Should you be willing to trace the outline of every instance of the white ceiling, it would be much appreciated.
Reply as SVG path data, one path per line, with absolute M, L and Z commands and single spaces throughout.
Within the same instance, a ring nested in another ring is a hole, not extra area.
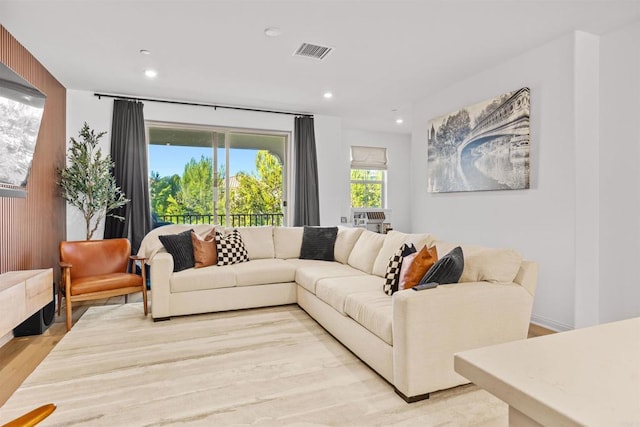
M 640 18 L 640 1 L 518 1 L 355 1 L 136 1 L 0 0 L 0 21 L 66 88 L 150 97 L 233 105 L 341 116 L 345 127 L 410 133 L 412 103 L 444 87 L 520 53 L 575 30 L 601 34 Z M 303 41 L 336 48 L 322 61 L 291 56 Z M 269 39 L 263 32 L 266 27 L 279 27 L 283 35 Z M 156 68 L 159 74 L 153 81 L 143 77 L 143 70 L 149 67 Z M 334 94 L 333 100 L 324 99 L 322 94 L 330 89 Z M 394 123 L 399 115 L 406 120 L 401 126 Z M 139 49 L 151 50 L 151 56 L 140 55 Z

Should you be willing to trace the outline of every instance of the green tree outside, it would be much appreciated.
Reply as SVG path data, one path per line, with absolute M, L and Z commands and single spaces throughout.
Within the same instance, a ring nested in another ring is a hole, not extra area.
M 238 183 L 238 187 L 234 189 L 230 201 L 231 212 L 236 213 L 282 213 L 282 166 L 277 158 L 267 151 L 262 150 L 257 152 L 256 161 L 256 173 L 248 174 L 244 173 L 240 173 L 236 176 Z
M 201 215 L 213 213 L 213 163 L 211 158 L 202 156 L 199 162 L 192 158 L 189 163 L 185 166 L 181 180 L 181 184 L 177 200 L 181 204 L 184 209 L 184 213 Z
M 351 206 L 355 208 L 361 208 L 365 207 L 372 208 L 382 208 L 382 185 L 384 178 L 382 170 L 373 170 L 351 169 Z
M 152 171 L 150 179 L 150 191 L 152 211 L 159 215 L 163 215 L 168 214 L 167 209 L 170 198 L 175 204 L 175 196 L 180 189 L 180 176 L 176 174 L 170 176 L 160 177 L 157 172 Z
M 214 208 L 214 188 L 213 163 L 210 157 L 202 156 L 198 161 L 193 158 L 185 166 L 182 176 L 175 175 L 168 177 L 160 177 L 157 172 L 151 172 L 150 181 L 151 203 L 153 212 L 160 216 L 165 215 L 206 215 L 213 214 Z M 262 213 L 277 214 L 282 214 L 282 166 L 277 158 L 266 150 L 259 150 L 256 157 L 256 172 L 250 174 L 241 172 L 236 175 L 237 186 L 230 187 L 230 213 L 235 214 L 258 214 Z M 217 204 L 217 213 L 221 216 L 225 215 L 226 206 L 225 187 L 225 169 L 221 166 L 217 172 L 218 197 Z

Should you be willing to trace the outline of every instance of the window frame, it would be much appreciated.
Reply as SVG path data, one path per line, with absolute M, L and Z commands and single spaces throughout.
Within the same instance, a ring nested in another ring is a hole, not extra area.
M 209 131 L 213 134 L 224 134 L 224 142 L 223 147 L 216 147 L 225 149 L 225 165 L 229 164 L 229 155 L 230 149 L 228 136 L 230 133 L 239 134 L 260 134 L 278 136 L 284 138 L 284 155 L 282 169 L 282 198 L 283 226 L 289 226 L 289 219 L 293 217 L 291 211 L 293 204 L 286 201 L 292 200 L 293 193 L 292 190 L 293 184 L 291 180 L 293 176 L 291 162 L 292 156 L 291 152 L 292 148 L 292 136 L 291 132 L 268 129 L 226 126 L 168 121 L 162 120 L 145 120 L 145 133 L 147 150 L 150 144 L 149 129 L 152 127 L 157 127 Z M 220 190 L 224 191 L 226 198 L 229 193 L 229 176 L 230 172 L 228 166 L 226 169 L 225 188 Z M 229 226 L 230 215 L 229 214 L 229 203 L 226 204 L 225 226 Z M 215 156 L 214 144 L 212 139 L 212 155 Z M 218 196 L 217 192 L 212 188 L 214 198 Z M 149 173 L 152 171 L 149 164 Z
M 351 175 L 351 171 L 357 170 L 360 171 L 372 171 L 381 172 L 382 178 L 381 180 L 359 179 L 350 179 L 350 204 L 352 209 L 360 209 L 364 208 L 379 209 L 387 209 L 387 203 L 386 191 L 387 185 L 386 184 L 387 178 L 387 170 L 383 169 L 361 168 L 350 168 L 350 177 Z M 353 206 L 351 201 L 352 199 L 352 184 L 365 184 L 363 185 L 373 184 L 377 185 L 380 184 L 381 188 L 381 206 Z

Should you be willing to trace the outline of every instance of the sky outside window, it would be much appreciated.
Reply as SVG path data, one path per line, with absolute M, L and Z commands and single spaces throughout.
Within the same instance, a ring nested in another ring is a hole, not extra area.
M 197 161 L 203 156 L 212 158 L 212 149 L 209 147 L 191 147 L 168 145 L 149 145 L 149 167 L 150 171 L 157 172 L 161 176 L 182 175 L 186 164 L 193 158 Z M 230 176 L 235 176 L 239 172 L 243 172 L 249 174 L 255 172 L 255 165 L 257 150 L 247 149 L 235 149 L 230 152 Z M 219 148 L 218 153 L 219 163 L 224 165 L 225 153 L 224 148 Z

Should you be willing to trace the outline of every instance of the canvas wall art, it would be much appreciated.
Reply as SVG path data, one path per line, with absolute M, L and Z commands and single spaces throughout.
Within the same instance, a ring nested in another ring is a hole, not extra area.
M 427 144 L 428 192 L 450 192 L 496 190 L 525 189 L 529 188 L 529 151 L 530 133 L 529 126 L 530 104 L 530 88 L 523 88 L 434 119 L 428 123 Z

